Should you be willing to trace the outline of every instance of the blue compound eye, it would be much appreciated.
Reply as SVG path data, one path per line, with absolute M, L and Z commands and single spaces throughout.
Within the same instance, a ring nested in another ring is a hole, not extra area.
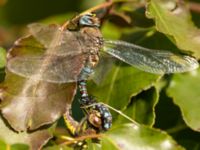
M 79 24 L 80 26 L 84 26 L 99 27 L 100 26 L 98 18 L 94 17 L 96 16 L 92 14 L 85 14 L 87 15 L 83 15 L 79 20 Z

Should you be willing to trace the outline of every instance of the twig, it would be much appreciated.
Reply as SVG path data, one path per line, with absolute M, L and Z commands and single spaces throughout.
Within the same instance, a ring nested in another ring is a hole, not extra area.
M 60 145 L 69 145 L 74 143 L 78 141 L 81 141 L 86 139 L 97 138 L 102 137 L 102 135 L 100 134 L 90 134 L 92 135 L 88 135 L 82 136 L 72 139 L 69 141 L 63 143 Z
M 200 3 L 192 2 L 190 2 L 188 3 L 189 7 L 190 10 L 195 12 L 200 13 Z
M 165 130 L 170 134 L 177 133 L 178 132 L 187 128 L 188 127 L 184 124 L 179 124 L 181 125 L 178 125 L 172 128 Z

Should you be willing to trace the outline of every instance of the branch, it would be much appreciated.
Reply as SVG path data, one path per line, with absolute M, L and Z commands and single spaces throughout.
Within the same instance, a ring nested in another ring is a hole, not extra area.
M 200 13 L 200 3 L 192 2 L 187 3 L 189 4 L 189 7 L 191 11 L 195 12 Z

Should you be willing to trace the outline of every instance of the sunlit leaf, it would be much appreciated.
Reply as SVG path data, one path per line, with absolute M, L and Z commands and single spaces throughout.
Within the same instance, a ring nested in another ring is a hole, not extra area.
M 59 145 L 61 146 L 57 145 L 54 145 L 56 146 L 50 146 L 43 149 L 44 150 L 72 150 L 74 149 L 66 146 Z
M 199 93 L 200 87 L 200 69 L 199 69 L 195 71 L 194 72 L 182 74 L 178 74 L 174 75 L 167 91 L 168 95 L 173 98 L 175 104 L 179 106 L 181 111 L 183 115 L 183 118 L 188 126 L 192 128 L 193 130 L 200 131 L 200 118 L 199 114 L 200 98 L 200 91 Z
M 109 131 L 104 134 L 102 140 L 102 150 L 106 150 L 110 149 L 115 150 L 128 150 L 132 149 L 137 150 L 149 150 L 147 149 L 156 150 L 184 150 L 184 148 L 180 147 L 171 137 L 164 132 L 159 130 L 154 129 L 143 126 L 136 125 L 130 124 L 124 124 L 115 127 Z
M 96 143 L 88 142 L 88 150 L 101 150 L 101 145 L 98 143 Z
M 0 68 L 3 68 L 5 66 L 6 62 L 6 50 L 1 47 L 0 48 Z
M 170 0 L 166 1 L 160 0 L 150 0 L 147 6 L 147 15 L 149 18 L 153 18 L 155 20 L 156 28 L 159 31 L 164 33 L 169 36 L 174 43 L 181 49 L 189 51 L 192 51 L 196 57 L 200 58 L 200 29 L 197 28 L 194 24 L 191 19 L 191 16 L 189 10 L 186 5 L 187 4 L 174 0 Z
M 1 140 L 0 141 L 0 149 L 4 150 L 5 148 L 6 150 L 6 143 Z
M 10 149 L 13 150 L 29 150 L 29 146 L 28 146 L 24 144 L 15 144 L 11 145 Z

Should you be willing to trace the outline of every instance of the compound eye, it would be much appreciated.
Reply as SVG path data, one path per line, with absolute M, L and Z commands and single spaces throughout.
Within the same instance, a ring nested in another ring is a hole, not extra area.
M 79 20 L 79 24 L 80 26 L 84 26 L 99 27 L 100 26 L 98 18 L 96 18 L 94 14 L 85 14 L 87 15 L 83 15 Z

